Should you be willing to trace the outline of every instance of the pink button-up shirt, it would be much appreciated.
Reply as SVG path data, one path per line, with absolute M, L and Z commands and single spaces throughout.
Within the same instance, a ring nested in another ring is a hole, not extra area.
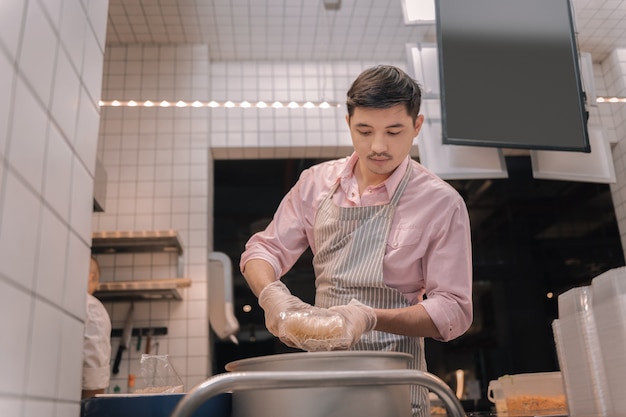
M 368 187 L 360 196 L 353 172 L 358 156 L 354 153 L 350 157 L 326 162 L 303 171 L 298 181 L 281 202 L 272 221 L 267 228 L 251 237 L 241 258 L 240 267 L 242 271 L 246 262 L 251 259 L 264 259 L 272 265 L 278 279 L 289 270 L 308 247 L 316 254 L 313 229 L 319 204 L 338 180 L 340 184 L 332 198 L 334 203 L 342 207 L 364 206 L 385 204 L 389 202 L 409 164 L 412 172 L 409 182 L 398 204 L 392 223 L 384 259 L 383 271 L 385 284 L 400 291 L 411 304 L 421 303 L 428 313 L 445 341 L 458 337 L 468 329 L 472 320 L 472 274 L 470 224 L 466 206 L 460 195 L 448 184 L 419 164 L 408 157 L 385 182 L 373 187 Z

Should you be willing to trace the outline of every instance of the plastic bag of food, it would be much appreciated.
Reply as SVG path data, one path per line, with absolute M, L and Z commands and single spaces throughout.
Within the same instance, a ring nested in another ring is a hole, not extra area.
M 279 327 L 279 339 L 289 345 L 307 351 L 321 351 L 344 350 L 349 348 L 351 340 L 346 334 L 344 317 L 339 314 L 325 309 L 313 308 L 311 309 L 300 310 L 285 312 L 281 313 L 281 321 Z
M 184 385 L 182 381 L 169 360 L 168 355 L 156 355 L 142 354 L 141 361 L 140 376 L 137 380 L 137 388 L 134 393 L 184 393 Z

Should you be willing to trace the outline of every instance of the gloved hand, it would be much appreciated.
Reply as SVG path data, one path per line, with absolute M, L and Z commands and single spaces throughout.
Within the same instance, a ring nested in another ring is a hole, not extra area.
M 280 315 L 282 320 L 279 326 L 279 337 L 282 342 L 289 346 L 311 352 L 316 351 L 347 350 L 352 340 L 346 334 L 346 323 L 343 315 L 337 312 L 316 307 L 312 307 L 309 309 L 288 312 Z
M 344 336 L 350 340 L 348 349 L 354 346 L 360 339 L 363 334 L 372 330 L 373 330 L 377 322 L 377 318 L 374 309 L 354 299 L 352 299 L 349 304 L 330 307 L 329 310 L 340 314 L 344 318 L 345 324 Z
M 289 290 L 282 281 L 278 280 L 266 286 L 259 295 L 258 302 L 265 313 L 265 324 L 269 331 L 275 336 L 279 337 L 279 332 L 281 320 L 281 315 L 287 312 L 313 308 L 310 304 L 304 302 L 297 297 L 291 294 Z

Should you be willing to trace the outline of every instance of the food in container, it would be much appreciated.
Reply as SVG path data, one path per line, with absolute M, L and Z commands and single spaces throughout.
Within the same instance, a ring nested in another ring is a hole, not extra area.
M 507 412 L 509 417 L 522 416 L 544 416 L 567 415 L 567 405 L 562 376 L 561 372 L 540 372 L 538 373 L 532 373 L 502 376 L 498 378 L 506 401 Z

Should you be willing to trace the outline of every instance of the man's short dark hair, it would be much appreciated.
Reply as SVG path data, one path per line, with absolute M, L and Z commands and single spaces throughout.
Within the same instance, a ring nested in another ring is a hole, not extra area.
M 347 93 L 347 99 L 346 103 L 349 117 L 353 115 L 355 108 L 360 107 L 384 109 L 400 104 L 404 104 L 407 112 L 415 122 L 419 113 L 421 102 L 421 89 L 418 83 L 402 70 L 394 66 L 386 65 L 378 65 L 365 70 L 355 79 Z

